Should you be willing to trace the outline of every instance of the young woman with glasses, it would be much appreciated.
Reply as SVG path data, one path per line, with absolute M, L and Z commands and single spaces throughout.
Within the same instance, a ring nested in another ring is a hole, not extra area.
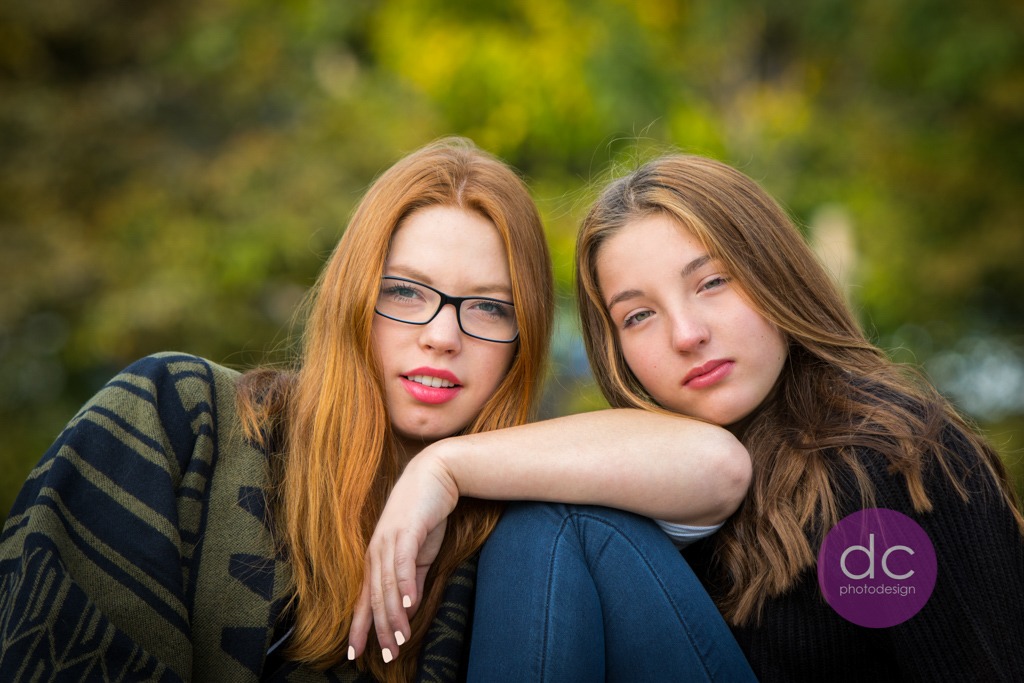
M 893 362 L 866 340 L 847 304 L 787 216 L 757 184 L 733 168 L 702 157 L 674 155 L 653 161 L 605 188 L 582 224 L 577 243 L 577 296 L 588 354 L 599 385 L 612 407 L 684 415 L 727 428 L 749 449 L 753 479 L 743 504 L 721 529 L 684 550 L 694 569 L 648 522 L 612 509 L 520 502 L 510 505 L 481 553 L 469 668 L 470 681 L 574 681 L 751 680 L 753 671 L 761 681 L 1018 680 L 1024 664 L 1024 520 L 1000 457 L 927 381 Z M 522 473 L 497 482 L 459 457 L 459 450 L 490 433 L 436 444 L 456 454 L 411 464 L 383 513 L 368 553 L 374 620 L 403 624 L 399 596 L 414 585 L 413 557 L 430 560 L 423 548 L 457 495 L 593 503 L 582 485 L 571 496 L 552 485 L 548 496 L 523 495 Z M 670 479 L 642 476 L 656 470 L 633 452 L 622 459 L 604 485 L 618 489 L 621 499 L 647 494 L 649 516 L 667 515 L 672 502 L 701 494 Z M 841 568 L 857 588 L 892 589 L 905 584 L 857 584 L 874 571 L 902 581 L 932 571 L 917 603 L 838 603 L 830 579 Z M 566 448 L 556 474 L 539 464 L 530 493 L 544 489 L 535 479 L 586 477 L 594 462 L 580 455 L 583 448 Z M 727 620 L 736 639 L 718 637 L 699 606 L 708 596 L 705 586 Z M 850 526 L 862 535 L 826 553 L 826 535 Z M 893 538 L 912 524 L 920 530 L 913 547 Z M 696 462 L 686 464 L 712 489 L 722 486 Z M 639 421 L 632 431 L 637 446 L 655 443 Z M 684 460 L 694 442 L 680 441 L 676 457 Z M 638 506 L 611 502 L 611 506 L 643 512 Z M 915 554 L 923 564 L 899 564 Z
M 0 680 L 457 680 L 465 676 L 465 632 L 472 607 L 476 553 L 500 515 L 498 505 L 444 491 L 445 516 L 417 539 L 424 555 L 401 590 L 373 608 L 399 610 L 401 618 L 366 642 L 371 611 L 363 577 L 376 581 L 377 564 L 366 562 L 367 547 L 387 498 L 404 499 L 402 471 L 430 472 L 442 452 L 450 465 L 476 473 L 479 499 L 512 482 L 510 497 L 564 499 L 618 506 L 665 520 L 699 525 L 694 534 L 706 533 L 733 511 L 746 490 L 750 460 L 729 432 L 700 422 L 634 410 L 610 411 L 527 425 L 539 399 L 553 313 L 551 266 L 539 216 L 521 180 L 507 166 L 463 140 L 443 140 L 407 156 L 380 176 L 362 199 L 312 293 L 300 356 L 291 370 L 263 368 L 241 375 L 195 356 L 173 353 L 143 358 L 115 377 L 75 416 L 30 476 L 7 519 L 0 546 Z M 723 638 L 728 632 L 709 601 L 704 606 Z

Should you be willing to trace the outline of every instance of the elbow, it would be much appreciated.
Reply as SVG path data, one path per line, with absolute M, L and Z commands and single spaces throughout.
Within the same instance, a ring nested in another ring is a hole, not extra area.
M 752 479 L 752 464 L 749 453 L 743 445 L 734 439 L 728 446 L 722 450 L 716 469 L 718 473 L 717 479 L 715 509 L 711 514 L 717 518 L 716 523 L 724 521 L 734 513 L 746 498 Z

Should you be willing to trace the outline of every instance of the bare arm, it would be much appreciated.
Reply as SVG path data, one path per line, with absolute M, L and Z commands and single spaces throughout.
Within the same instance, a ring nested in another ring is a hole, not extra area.
M 426 448 L 410 462 L 389 498 L 367 552 L 366 581 L 368 587 L 353 617 L 350 645 L 355 656 L 363 651 L 371 620 L 375 624 L 380 644 L 397 654 L 396 632 L 409 634 L 407 607 L 402 607 L 404 597 L 413 611 L 418 607 L 424 573 L 435 558 L 446 520 L 461 495 L 487 499 L 551 501 L 612 506 L 667 521 L 708 526 L 722 521 L 736 509 L 746 493 L 752 469 L 746 449 L 726 430 L 700 421 L 627 409 L 615 409 L 551 419 L 518 427 L 445 439 Z
M 573 415 L 507 429 L 447 439 L 430 446 L 419 455 L 438 460 L 436 466 L 445 469 L 461 495 L 488 499 L 533 500 L 606 505 L 669 521 L 699 525 L 720 523 L 736 509 L 746 492 L 751 468 L 747 450 L 728 432 L 720 427 L 682 417 L 666 416 L 637 410 L 619 409 Z

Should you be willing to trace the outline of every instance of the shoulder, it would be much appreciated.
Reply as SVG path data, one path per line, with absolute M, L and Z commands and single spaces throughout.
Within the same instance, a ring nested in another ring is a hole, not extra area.
M 959 425 L 948 423 L 942 427 L 940 437 L 933 447 L 924 450 L 915 472 L 896 466 L 887 455 L 872 449 L 858 449 L 857 458 L 873 489 L 875 507 L 899 511 L 921 523 L 932 536 L 955 536 L 967 539 L 983 536 L 999 535 L 1008 540 L 1021 540 L 1010 497 L 1005 495 L 1004 484 L 997 473 L 998 464 L 990 461 L 999 457 L 979 439 L 973 438 Z M 863 506 L 855 496 L 847 495 L 844 502 L 852 507 L 846 513 Z M 847 490 L 859 490 L 851 481 L 856 478 L 851 475 L 845 482 Z M 922 491 L 928 504 L 920 504 Z
M 47 455 L 73 455 L 93 463 L 100 461 L 116 463 L 123 461 L 161 463 L 161 468 L 169 467 L 177 477 L 197 451 L 209 450 L 221 437 L 225 427 L 235 423 L 235 386 L 239 373 L 190 354 L 167 352 L 149 355 L 134 361 L 110 379 L 72 418 Z
M 231 395 L 241 373 L 194 355 L 174 352 L 162 352 L 143 357 L 135 361 L 116 374 L 84 408 L 88 409 L 98 403 L 125 410 L 130 409 L 133 403 L 147 404 L 157 408 L 185 407 L 190 410 L 201 404 L 211 404 L 220 393 Z
M 211 384 L 225 382 L 234 383 L 240 375 L 239 372 L 222 366 L 195 355 L 176 352 L 160 352 L 143 357 L 135 361 L 119 372 L 112 381 L 122 381 L 135 378 L 160 384 L 170 381 L 186 381 L 191 379 L 203 383 Z

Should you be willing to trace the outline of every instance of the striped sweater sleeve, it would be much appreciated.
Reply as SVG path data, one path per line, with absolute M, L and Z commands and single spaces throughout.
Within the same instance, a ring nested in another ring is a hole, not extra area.
M 163 354 L 140 360 L 112 379 L 71 421 L 31 473 L 17 499 L 0 538 L 0 680 L 52 680 L 175 681 L 191 679 L 192 659 L 189 606 L 204 507 L 189 502 L 203 499 L 203 487 L 216 454 L 216 414 L 210 366 L 191 356 Z

